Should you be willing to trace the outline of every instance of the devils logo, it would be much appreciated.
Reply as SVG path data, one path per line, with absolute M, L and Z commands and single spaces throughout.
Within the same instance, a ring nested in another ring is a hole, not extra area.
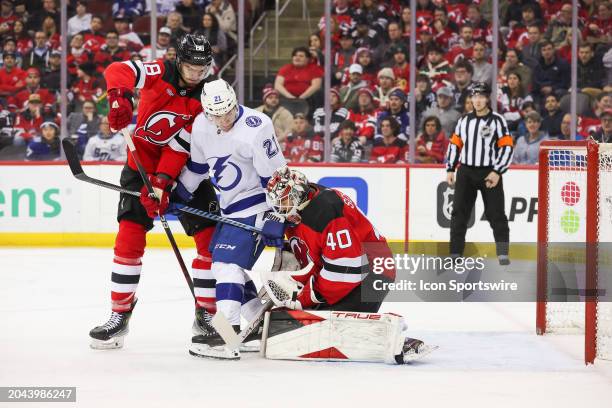
M 148 118 L 144 125 L 136 129 L 135 136 L 142 138 L 154 144 L 162 146 L 167 144 L 173 138 L 191 121 L 191 115 L 182 115 L 167 111 L 161 111 L 153 114 Z
M 308 265 L 312 260 L 310 256 L 308 247 L 304 241 L 296 236 L 294 236 L 289 239 L 289 244 L 292 251 L 299 263 L 302 268 Z

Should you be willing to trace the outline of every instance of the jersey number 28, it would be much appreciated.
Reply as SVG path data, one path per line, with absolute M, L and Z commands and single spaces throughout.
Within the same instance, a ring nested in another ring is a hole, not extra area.
M 334 238 L 334 233 L 328 231 L 326 242 L 327 246 L 333 250 L 335 250 L 337 245 L 341 249 L 349 248 L 352 244 L 351 238 L 348 229 L 344 229 L 336 232 Z

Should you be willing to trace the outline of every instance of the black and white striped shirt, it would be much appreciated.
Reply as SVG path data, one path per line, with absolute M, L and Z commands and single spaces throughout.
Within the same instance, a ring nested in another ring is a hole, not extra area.
M 507 170 L 512 161 L 513 151 L 513 140 L 509 133 L 505 118 L 494 111 L 482 116 L 477 116 L 474 111 L 460 118 L 451 137 L 447 152 L 447 171 L 454 171 L 458 163 L 473 167 L 492 167 L 497 173 L 502 174 Z

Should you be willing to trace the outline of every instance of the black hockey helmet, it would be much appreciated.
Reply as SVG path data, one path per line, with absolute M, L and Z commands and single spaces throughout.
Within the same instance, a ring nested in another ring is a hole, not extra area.
M 477 94 L 481 94 L 486 96 L 489 97 L 491 92 L 490 88 L 487 83 L 481 82 L 473 82 L 469 87 L 469 96 L 473 96 Z
M 186 34 L 180 39 L 177 49 L 177 64 L 183 62 L 195 65 L 206 66 L 211 66 L 213 59 L 211 45 L 205 36 L 197 34 Z

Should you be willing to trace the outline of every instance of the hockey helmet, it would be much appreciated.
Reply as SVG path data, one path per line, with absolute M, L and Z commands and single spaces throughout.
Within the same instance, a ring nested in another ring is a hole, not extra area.
M 308 181 L 305 175 L 298 171 L 291 169 L 287 166 L 283 166 L 275 171 L 267 184 L 267 203 L 278 213 L 286 217 L 289 222 L 298 223 L 300 219 L 298 211 L 304 208 L 308 191 Z
M 475 82 L 469 86 L 469 95 L 472 96 L 479 94 L 489 97 L 491 92 L 489 87 L 487 83 L 481 82 Z
M 237 99 L 234 90 L 229 83 L 222 79 L 218 79 L 204 84 L 201 95 L 201 101 L 205 114 L 209 117 L 218 117 L 226 115 L 236 107 L 237 103 Z
M 206 66 L 211 66 L 213 59 L 211 45 L 205 36 L 197 34 L 186 34 L 180 39 L 177 49 L 177 63 L 181 63 L 183 62 L 195 65 Z

